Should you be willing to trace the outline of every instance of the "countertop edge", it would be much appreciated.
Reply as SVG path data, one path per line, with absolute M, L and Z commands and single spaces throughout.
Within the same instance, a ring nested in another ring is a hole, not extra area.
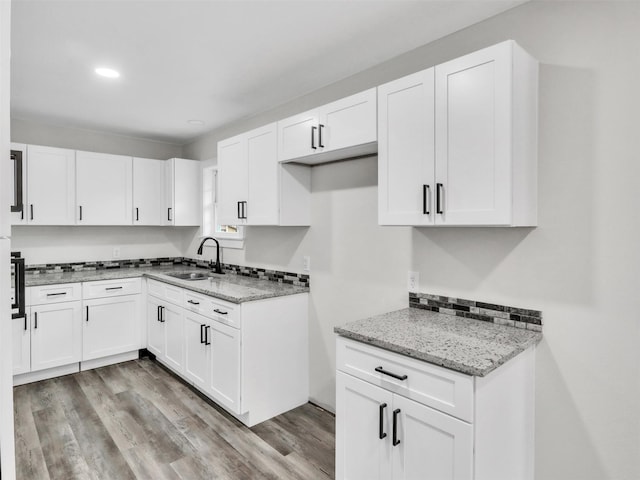
M 366 344 L 385 349 L 385 350 L 449 369 L 461 373 L 472 376 L 484 377 L 499 367 L 529 348 L 538 344 L 542 340 L 543 336 L 540 332 L 528 341 L 521 343 L 514 347 L 513 351 L 494 362 L 489 366 L 483 369 L 476 368 L 465 364 L 437 356 L 407 348 L 375 338 L 353 332 L 337 326 L 334 329 L 334 333 L 343 337 L 355 340 Z

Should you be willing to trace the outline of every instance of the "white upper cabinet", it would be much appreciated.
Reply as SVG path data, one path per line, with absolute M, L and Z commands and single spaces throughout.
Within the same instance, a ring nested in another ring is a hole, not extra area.
M 160 160 L 141 158 L 133 158 L 133 225 L 163 225 L 164 211 L 164 178 L 165 162 Z
M 384 225 L 535 226 L 537 222 L 537 113 L 538 62 L 512 41 L 506 41 L 379 87 L 380 114 L 379 119 L 379 222 Z M 428 97 L 428 87 L 420 95 L 416 93 L 421 75 L 434 75 L 433 100 Z M 415 90 L 413 96 L 417 103 L 410 105 L 411 87 Z M 432 115 L 435 123 L 432 129 L 426 122 Z M 417 155 L 424 157 L 421 165 Z
M 291 161 L 308 164 L 317 164 L 372 153 L 376 150 L 377 133 L 376 124 L 376 89 L 372 88 L 304 113 L 293 116 L 278 122 L 278 158 L 280 162 Z
M 217 223 L 221 225 L 241 225 L 246 223 L 242 209 L 248 201 L 248 167 L 246 134 L 238 136 L 219 142 L 217 147 L 218 155 L 218 165 L 219 179 L 217 187 Z
M 202 170 L 200 161 L 187 159 L 173 158 L 165 161 L 165 205 L 163 216 L 164 225 L 185 226 L 200 226 L 202 215 L 202 181 L 201 176 Z
M 76 176 L 75 171 L 75 151 L 71 150 L 41 146 L 27 145 L 27 166 L 26 170 L 27 202 L 25 216 L 29 225 L 75 225 L 75 210 L 76 191 L 75 180 Z
M 77 223 L 81 225 L 132 225 L 132 158 L 126 156 L 76 151 L 76 171 Z
M 218 143 L 218 167 L 219 171 L 218 200 L 218 223 L 224 225 L 309 225 L 310 199 L 310 168 L 302 165 L 283 165 L 278 162 L 277 153 L 277 124 L 273 123 Z
M 378 87 L 378 173 L 379 223 L 383 225 L 430 225 L 434 223 L 435 211 L 432 203 L 433 195 L 435 167 L 434 132 L 434 69 L 430 68 Z

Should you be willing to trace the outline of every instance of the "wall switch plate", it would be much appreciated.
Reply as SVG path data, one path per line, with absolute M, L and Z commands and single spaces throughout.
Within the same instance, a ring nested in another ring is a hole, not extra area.
M 112 256 L 115 260 L 116 259 L 120 258 L 120 247 L 113 247 L 113 251 Z
M 408 290 L 411 292 L 417 292 L 419 287 L 419 272 L 412 271 L 408 271 Z
M 310 256 L 303 256 L 303 270 L 304 272 L 309 273 L 310 271 Z

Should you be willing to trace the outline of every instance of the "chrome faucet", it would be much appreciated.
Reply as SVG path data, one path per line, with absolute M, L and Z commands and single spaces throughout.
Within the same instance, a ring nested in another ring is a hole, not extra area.
M 215 267 L 212 260 L 210 263 L 211 267 L 213 268 L 215 273 L 220 274 L 224 274 L 220 262 L 220 246 L 218 240 L 212 237 L 205 237 L 202 241 L 197 251 L 197 255 L 202 255 L 203 251 L 203 246 L 207 240 L 213 240 L 216 244 L 216 256 Z

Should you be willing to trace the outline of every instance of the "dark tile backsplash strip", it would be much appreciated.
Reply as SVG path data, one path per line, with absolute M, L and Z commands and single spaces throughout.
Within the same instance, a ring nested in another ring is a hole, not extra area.
M 25 271 L 29 274 L 39 274 L 84 271 L 92 271 L 123 268 L 145 268 L 157 266 L 166 266 L 185 265 L 203 268 L 210 268 L 210 262 L 180 257 L 173 258 L 134 259 L 122 260 L 79 262 L 51 264 L 27 265 Z M 233 274 L 305 287 L 310 287 L 310 279 L 309 275 L 228 264 L 222 264 L 223 269 L 229 274 Z
M 423 309 L 464 318 L 468 318 L 535 331 L 542 331 L 542 311 L 533 310 L 487 303 L 483 302 L 430 294 L 409 292 L 409 299 L 410 307 Z

